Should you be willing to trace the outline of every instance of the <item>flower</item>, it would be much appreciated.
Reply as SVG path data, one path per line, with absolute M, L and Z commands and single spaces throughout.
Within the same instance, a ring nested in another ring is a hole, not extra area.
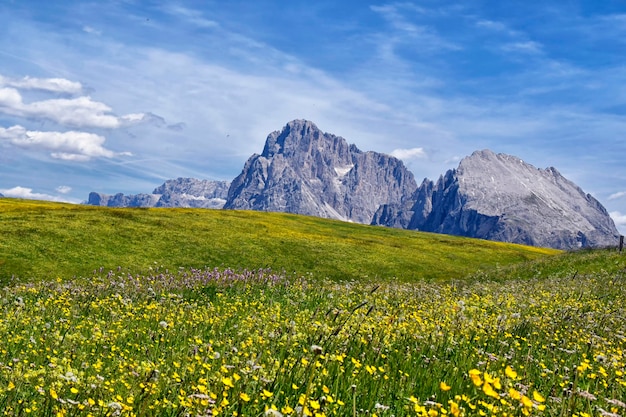
M 222 382 L 225 386 L 230 388 L 234 388 L 234 385 L 231 378 L 229 377 L 224 377 L 223 379 L 222 377 Z
M 545 398 L 538 392 L 535 390 L 533 393 L 533 399 L 537 402 L 541 403 L 545 402 Z
M 505 368 L 505 372 L 506 376 L 512 379 L 516 379 L 518 375 L 517 374 L 510 366 L 508 366 Z
M 442 381 L 439 386 L 442 391 L 449 391 L 451 388 L 451 386 L 447 385 L 446 382 Z
M 499 399 L 500 397 L 500 395 L 493 389 L 492 385 L 487 382 L 485 382 L 483 386 L 483 392 L 487 395 L 494 398 Z

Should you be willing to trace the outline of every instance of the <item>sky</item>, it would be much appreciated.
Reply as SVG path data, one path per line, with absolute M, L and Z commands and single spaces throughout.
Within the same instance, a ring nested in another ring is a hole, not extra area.
M 168 179 L 183 177 L 217 180 L 233 180 L 253 153 L 261 153 L 267 135 L 295 119 L 311 120 L 322 130 L 342 137 L 362 150 L 387 153 L 401 158 L 420 183 L 425 177 L 435 180 L 471 152 L 484 149 L 514 155 L 539 168 L 553 167 L 601 202 L 611 214 L 621 233 L 626 235 L 626 4 L 622 0 L 464 1 L 432 0 L 406 1 L 325 0 L 111 1 L 56 1 L 0 0 L 0 193 L 8 196 L 80 203 L 87 200 L 89 192 L 134 194 L 148 193 Z

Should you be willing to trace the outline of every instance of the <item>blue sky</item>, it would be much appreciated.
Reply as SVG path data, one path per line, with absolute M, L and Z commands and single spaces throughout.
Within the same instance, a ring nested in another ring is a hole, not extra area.
M 475 150 L 484 149 L 515 155 L 539 168 L 553 166 L 600 201 L 609 210 L 623 234 L 626 230 L 626 4 L 622 1 L 405 1 L 401 2 L 355 1 L 108 1 L 0 1 L 0 194 L 76 202 L 86 201 L 89 191 L 130 194 L 150 191 L 168 179 L 182 177 L 229 180 L 239 174 L 247 157 L 262 150 L 266 136 L 294 119 L 309 119 L 324 131 L 340 135 L 363 150 L 374 150 L 400 156 L 419 182 L 425 177 L 435 179 Z

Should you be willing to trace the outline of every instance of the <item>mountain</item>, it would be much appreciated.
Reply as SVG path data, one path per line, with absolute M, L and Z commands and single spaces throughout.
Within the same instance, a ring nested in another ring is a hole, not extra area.
M 230 182 L 220 181 L 201 180 L 190 178 L 179 178 L 174 180 L 169 180 L 153 190 L 152 194 L 125 195 L 120 193 L 113 195 L 109 195 L 91 192 L 87 204 L 99 206 L 118 207 L 184 207 L 222 209 L 226 199 Z
M 417 185 L 411 172 L 397 158 L 374 152 L 363 152 L 340 137 L 320 131 L 311 121 L 295 120 L 286 125 L 282 130 L 273 132 L 268 136 L 262 153 L 252 155 L 245 164 L 241 174 L 233 179 L 224 208 L 296 213 L 368 224 L 381 204 L 400 204 L 416 190 Z
M 457 169 L 450 170 L 436 182 L 425 179 L 410 199 L 401 204 L 382 205 L 374 216 L 372 224 L 524 244 L 528 245 L 566 249 L 615 245 L 619 235 L 614 223 L 605 209 L 596 199 L 565 178 L 554 168 L 538 169 L 516 157 L 484 150 L 475 152 L 461 161 Z

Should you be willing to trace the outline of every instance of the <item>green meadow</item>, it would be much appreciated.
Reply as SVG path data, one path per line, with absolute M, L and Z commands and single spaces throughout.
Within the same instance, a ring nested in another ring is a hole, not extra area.
M 11 416 L 372 416 L 626 416 L 626 305 L 626 256 L 613 249 L 573 252 L 562 252 L 439 235 L 372 227 L 284 214 L 180 209 L 112 209 L 7 199 L 0 199 L 0 414 Z
M 98 269 L 130 268 L 136 272 L 146 272 L 154 266 L 175 270 L 180 267 L 263 268 L 301 275 L 309 273 L 336 280 L 357 279 L 443 280 L 460 277 L 481 270 L 540 258 L 558 251 L 433 234 L 419 233 L 288 214 L 245 211 L 182 209 L 123 209 L 8 199 L 0 199 L 0 282 L 6 282 L 14 276 L 19 279 L 53 279 L 60 274 L 63 278 L 87 275 Z

